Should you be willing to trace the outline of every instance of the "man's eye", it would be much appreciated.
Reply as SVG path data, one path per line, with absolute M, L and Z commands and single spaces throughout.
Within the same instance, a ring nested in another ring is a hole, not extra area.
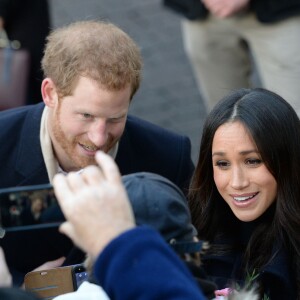
M 123 117 L 118 117 L 116 118 L 111 118 L 108 120 L 110 124 L 111 123 L 116 123 L 120 122 L 125 118 Z
M 82 114 L 83 118 L 88 119 L 92 118 L 92 115 L 87 113 L 84 113 Z

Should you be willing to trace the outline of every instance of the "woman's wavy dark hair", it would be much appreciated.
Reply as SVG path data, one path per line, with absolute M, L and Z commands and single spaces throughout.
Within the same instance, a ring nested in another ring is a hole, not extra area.
M 259 270 L 271 260 L 271 250 L 275 240 L 284 245 L 294 262 L 298 299 L 300 299 L 300 236 L 299 232 L 300 226 L 300 124 L 299 119 L 295 111 L 286 101 L 276 94 L 264 89 L 241 89 L 233 92 L 221 100 L 209 114 L 204 125 L 198 162 L 190 185 L 189 200 L 193 222 L 199 232 L 199 237 L 212 242 L 219 234 L 224 234 L 226 230 L 233 228 L 236 221 L 228 206 L 219 193 L 214 182 L 212 160 L 212 144 L 216 130 L 224 123 L 235 121 L 241 122 L 251 135 L 266 166 L 277 182 L 277 197 L 274 205 L 274 214 L 267 223 L 257 228 L 252 235 L 245 254 L 245 259 L 248 263 L 247 268 Z M 232 216 L 228 223 L 228 215 Z M 226 224 L 222 224 L 222 220 L 226 220 Z

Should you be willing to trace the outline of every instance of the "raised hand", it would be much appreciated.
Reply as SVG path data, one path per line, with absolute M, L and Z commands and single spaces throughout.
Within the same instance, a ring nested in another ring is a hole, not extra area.
M 59 174 L 55 175 L 53 183 L 56 196 L 67 221 L 60 226 L 60 231 L 68 236 L 84 251 L 88 253 L 93 257 L 97 256 L 110 241 L 125 231 L 134 227 L 135 223 L 133 213 L 117 166 L 111 157 L 101 152 L 97 152 L 95 158 L 100 167 L 92 166 L 87 167 L 81 174 L 71 172 L 66 176 Z

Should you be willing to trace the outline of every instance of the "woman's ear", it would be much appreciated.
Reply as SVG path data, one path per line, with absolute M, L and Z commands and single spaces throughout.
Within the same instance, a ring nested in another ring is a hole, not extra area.
M 53 108 L 57 105 L 58 101 L 58 95 L 56 87 L 53 81 L 49 78 L 45 78 L 42 82 L 41 88 L 41 92 L 43 100 L 46 106 Z

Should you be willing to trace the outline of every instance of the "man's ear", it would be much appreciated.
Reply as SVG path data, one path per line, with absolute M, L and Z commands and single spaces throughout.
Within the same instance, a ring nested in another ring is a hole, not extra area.
M 49 78 L 45 78 L 42 82 L 41 88 L 41 92 L 43 100 L 46 106 L 53 108 L 57 105 L 58 101 L 58 95 L 56 87 L 53 81 Z

